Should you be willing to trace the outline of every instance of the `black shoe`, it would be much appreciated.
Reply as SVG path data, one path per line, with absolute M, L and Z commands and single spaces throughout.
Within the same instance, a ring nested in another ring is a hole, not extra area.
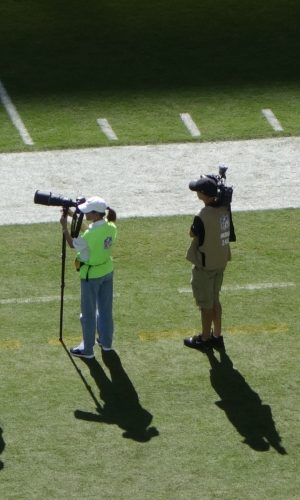
M 211 344 L 213 348 L 217 350 L 220 349 L 225 349 L 224 340 L 222 335 L 218 336 L 220 337 L 214 337 L 212 334 L 211 339 Z
M 83 358 L 92 359 L 94 358 L 94 354 L 86 354 L 83 350 L 78 347 L 74 347 L 76 348 L 71 348 L 70 351 L 71 355 L 77 357 Z
M 202 352 L 206 352 L 211 349 L 212 349 L 211 341 L 210 340 L 204 341 L 202 340 L 202 336 L 200 335 L 196 335 L 194 336 L 185 338 L 184 340 L 184 344 L 185 346 L 199 350 Z

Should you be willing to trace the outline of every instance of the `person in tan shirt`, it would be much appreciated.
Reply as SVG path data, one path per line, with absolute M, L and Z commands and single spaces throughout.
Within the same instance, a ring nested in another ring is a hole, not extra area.
M 228 207 L 218 205 L 218 192 L 217 181 L 207 176 L 202 176 L 199 180 L 190 182 L 189 188 L 197 193 L 198 197 L 205 205 L 194 218 L 190 231 L 192 241 L 185 257 L 193 264 L 191 282 L 194 299 L 201 312 L 202 333 L 184 339 L 184 345 L 205 352 L 213 347 L 217 348 L 225 348 L 222 333 L 222 308 L 219 297 L 223 280 L 223 274 L 227 264 L 231 257 L 229 242 L 230 238 L 230 211 Z

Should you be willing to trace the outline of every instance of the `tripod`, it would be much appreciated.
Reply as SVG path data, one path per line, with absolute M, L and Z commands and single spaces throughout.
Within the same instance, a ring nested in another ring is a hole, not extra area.
M 60 308 L 59 334 L 59 341 L 62 342 L 63 332 L 63 323 L 64 301 L 65 277 L 65 271 L 66 249 L 66 238 L 64 232 L 62 235 L 61 266 L 61 285 Z M 84 214 L 81 212 L 78 218 L 78 213 L 76 210 L 73 214 L 69 208 L 70 207 L 63 207 L 63 214 L 66 218 L 68 214 L 72 215 L 71 232 L 71 236 L 74 238 L 78 236 L 81 226 Z

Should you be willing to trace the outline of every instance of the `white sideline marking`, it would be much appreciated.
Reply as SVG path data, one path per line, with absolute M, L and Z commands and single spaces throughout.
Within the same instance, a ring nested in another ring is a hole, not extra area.
M 295 283 L 291 282 L 287 282 L 285 283 L 259 283 L 255 284 L 235 285 L 225 285 L 222 289 L 222 291 L 227 292 L 242 290 L 261 290 L 265 289 L 282 288 L 289 288 L 294 287 L 297 285 Z M 192 289 L 190 288 L 178 288 L 178 292 L 181 293 L 192 293 Z
M 1 299 L 0 302 L 1 305 L 12 304 L 29 304 L 42 303 L 46 303 L 54 301 L 58 301 L 60 300 L 60 296 L 46 296 L 42 297 L 35 297 L 19 298 Z M 65 296 L 64 299 L 67 300 L 73 299 L 76 297 L 74 296 Z
M 262 113 L 266 119 L 275 131 L 282 131 L 284 130 L 281 124 L 274 114 L 271 109 L 262 109 Z
M 97 124 L 98 123 L 103 133 L 105 134 L 108 139 L 116 141 L 118 138 L 117 136 L 110 125 L 107 119 L 105 118 L 100 118 L 98 119 L 97 120 Z
M 201 135 L 200 131 L 195 123 L 191 117 L 189 113 L 181 113 L 180 116 L 181 119 L 188 130 L 192 136 L 193 137 L 200 137 Z
M 285 283 L 260 283 L 256 284 L 234 285 L 225 285 L 222 289 L 222 291 L 227 292 L 242 290 L 258 290 L 278 288 L 289 288 L 297 286 L 292 282 L 287 282 Z M 61 297 L 57 295 L 58 296 L 44 296 L 36 297 L 18 298 L 0 299 L 0 305 L 17 304 L 35 304 L 44 303 L 55 302 L 59 301 Z M 192 288 L 178 288 L 178 293 L 192 293 Z M 73 295 L 66 295 L 63 300 L 74 300 L 78 298 L 77 296 Z M 119 293 L 114 293 L 114 297 L 120 297 Z
M 27 145 L 33 145 L 34 143 L 25 126 L 21 118 L 2 83 L 0 79 L 0 99 L 10 118 L 12 122 L 18 131 L 23 141 Z
M 58 296 L 44 296 L 36 297 L 18 298 L 0 299 L 0 305 L 19 304 L 36 304 L 53 302 L 57 302 L 61 300 L 61 296 L 56 295 Z M 74 300 L 79 300 L 79 294 L 78 296 L 74 295 L 65 295 L 64 298 L 65 301 Z M 115 293 L 113 294 L 114 298 L 119 297 L 119 293 Z

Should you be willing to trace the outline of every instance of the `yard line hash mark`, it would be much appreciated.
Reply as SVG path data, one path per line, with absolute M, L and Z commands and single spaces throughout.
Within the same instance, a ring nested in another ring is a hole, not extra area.
M 114 140 L 114 141 L 118 140 L 118 137 L 117 136 L 110 125 L 107 119 L 105 118 L 100 118 L 96 120 L 98 121 L 97 122 L 100 127 L 102 131 L 106 136 L 109 140 Z
M 13 124 L 18 131 L 23 141 L 27 145 L 33 145 L 34 143 L 23 122 L 16 108 L 10 98 L 3 84 L 0 79 L 0 99 L 10 118 Z
M 200 137 L 201 135 L 201 133 L 197 126 L 193 120 L 189 113 L 181 113 L 180 116 L 181 119 L 184 124 L 192 136 L 193 137 Z
M 282 131 L 284 130 L 281 124 L 274 114 L 271 109 L 262 109 L 262 113 L 268 122 L 272 127 L 275 131 Z

